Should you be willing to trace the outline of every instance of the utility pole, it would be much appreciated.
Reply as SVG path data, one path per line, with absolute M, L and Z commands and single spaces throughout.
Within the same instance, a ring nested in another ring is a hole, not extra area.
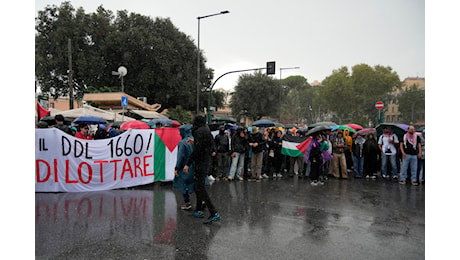
M 69 86 L 69 109 L 73 109 L 74 108 L 73 87 L 73 78 L 72 63 L 71 44 L 71 40 L 69 37 L 68 42 L 68 52 L 69 68 L 68 72 Z

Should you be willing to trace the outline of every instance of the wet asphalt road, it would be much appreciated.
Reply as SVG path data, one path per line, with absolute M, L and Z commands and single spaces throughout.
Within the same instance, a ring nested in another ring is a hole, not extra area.
M 36 193 L 35 240 L 35 259 L 425 259 L 425 187 L 407 185 L 381 180 L 341 180 L 331 179 L 323 186 L 312 187 L 308 180 L 294 177 L 256 182 L 218 180 L 207 188 L 213 202 L 222 216 L 221 220 L 211 225 L 202 225 L 203 220 L 190 217 L 188 211 L 181 210 L 182 196 L 170 184 L 162 185 L 158 183 L 130 189 L 83 193 Z

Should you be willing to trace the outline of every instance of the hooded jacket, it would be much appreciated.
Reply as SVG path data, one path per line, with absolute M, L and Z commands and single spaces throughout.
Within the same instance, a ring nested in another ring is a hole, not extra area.
M 233 135 L 232 140 L 232 148 L 231 153 L 235 152 L 240 153 L 245 153 L 247 149 L 248 145 L 248 141 L 246 136 L 242 137 L 240 135 L 241 132 L 244 132 L 244 129 L 238 129 L 236 133 Z
M 199 164 L 204 163 L 210 163 L 213 151 L 215 151 L 215 146 L 213 137 L 209 129 L 206 124 L 206 119 L 202 116 L 196 116 L 193 122 L 192 134 L 194 138 L 193 151 L 188 160 L 186 165 L 190 166 L 194 161 L 197 165 L 195 167 Z
M 350 137 L 350 133 L 348 129 L 344 129 L 343 134 L 344 137 L 346 141 L 348 148 L 350 151 L 351 153 L 352 151 L 352 147 L 353 141 L 351 135 Z

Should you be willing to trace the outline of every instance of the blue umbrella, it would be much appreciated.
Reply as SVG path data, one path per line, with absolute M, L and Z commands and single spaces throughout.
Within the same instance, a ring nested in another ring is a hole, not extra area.
M 107 124 L 107 121 L 101 117 L 93 116 L 81 116 L 79 117 L 73 121 L 72 122 L 72 123 L 77 124 Z
M 171 125 L 173 122 L 174 121 L 168 118 L 158 118 L 150 120 L 147 124 L 151 127 L 155 127 L 157 123 L 161 123 L 163 127 L 164 126 L 167 125 Z
M 252 123 L 251 126 L 264 127 L 268 127 L 275 126 L 275 123 L 273 121 L 264 119 L 260 119 L 262 120 L 258 120 Z

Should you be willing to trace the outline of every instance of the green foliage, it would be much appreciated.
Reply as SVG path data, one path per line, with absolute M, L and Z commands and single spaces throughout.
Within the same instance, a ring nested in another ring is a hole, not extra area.
M 231 104 L 232 114 L 237 118 L 243 114 L 249 117 L 253 120 L 258 120 L 264 116 L 277 115 L 279 104 L 279 97 L 280 89 L 278 81 L 277 81 L 264 73 L 256 72 L 253 74 L 242 74 L 239 78 L 233 94 L 231 98 Z
M 425 103 L 425 89 L 420 89 L 414 84 L 401 93 L 398 97 L 398 103 L 399 105 L 398 109 L 402 117 L 402 121 L 409 123 L 412 122 L 414 123 L 419 120 L 424 119 Z
M 181 106 L 179 105 L 174 108 L 170 108 L 167 113 L 168 117 L 174 120 L 176 120 L 182 123 L 192 123 L 192 117 L 190 113 Z
M 334 114 L 336 123 L 355 123 L 367 125 L 368 121 L 375 117 L 375 103 L 378 101 L 388 102 L 391 92 L 401 88 L 401 83 L 398 75 L 392 71 L 392 67 L 386 67 L 379 65 L 372 67 L 365 64 L 357 64 L 352 69 L 352 74 L 350 74 L 347 67 L 343 67 L 333 71 L 332 75 L 328 76 L 323 82 L 319 92 L 321 103 L 325 110 Z
M 124 65 L 128 70 L 128 74 L 124 78 L 124 91 L 133 96 L 145 96 L 154 103 L 161 103 L 163 108 L 169 108 L 181 104 L 185 109 L 194 110 L 196 103 L 196 65 L 197 49 L 190 37 L 179 31 L 172 23 L 169 18 L 153 18 L 134 13 L 129 13 L 125 10 L 118 11 L 116 16 L 110 11 L 105 9 L 101 6 L 93 13 L 88 14 L 81 8 L 75 10 L 69 2 L 64 2 L 59 6 L 49 6 L 39 13 L 36 19 L 36 35 L 35 39 L 36 47 L 36 78 L 44 93 L 52 93 L 55 97 L 68 94 L 68 40 L 71 39 L 73 78 L 76 96 L 81 96 L 86 92 L 85 85 L 93 86 L 92 91 L 99 89 L 106 91 L 108 85 L 111 92 L 121 91 L 121 82 L 119 78 L 112 75 L 112 71 L 117 71 L 118 67 Z M 205 90 L 210 86 L 213 75 L 213 70 L 205 67 L 206 58 L 201 56 L 201 79 L 202 85 L 201 106 L 208 105 Z

